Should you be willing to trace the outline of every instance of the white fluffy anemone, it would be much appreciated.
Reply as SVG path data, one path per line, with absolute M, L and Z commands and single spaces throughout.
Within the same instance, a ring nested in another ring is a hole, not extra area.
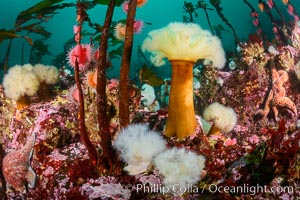
M 9 98 L 16 101 L 20 99 L 22 97 L 28 95 L 26 96 L 31 96 L 35 95 L 38 90 L 40 83 L 36 75 L 33 73 L 31 65 L 26 65 L 22 68 L 20 65 L 16 65 L 12 67 L 11 67 L 8 72 L 4 77 L 3 84 L 5 95 Z
M 189 151 L 183 148 L 172 148 L 161 153 L 155 157 L 154 161 L 155 165 L 164 178 L 163 181 L 164 186 L 168 187 L 170 192 L 174 193 L 176 195 L 182 195 L 182 192 L 180 192 L 180 188 L 188 188 L 188 186 L 196 183 L 201 180 L 201 173 L 205 166 L 205 157 L 201 155 L 197 155 L 196 153 Z
M 174 22 L 163 28 L 156 30 L 150 32 L 148 38 L 145 39 L 142 45 L 142 52 L 148 51 L 152 54 L 150 59 L 155 66 L 160 66 L 166 63 L 162 58 L 167 58 L 170 60 L 180 60 L 196 62 L 199 59 L 204 59 L 212 61 L 213 66 L 220 69 L 224 67 L 226 60 L 224 51 L 220 40 L 218 37 L 214 36 L 208 31 L 202 29 L 199 25 L 191 23 L 184 23 Z
M 215 102 L 211 104 L 204 110 L 203 115 L 204 119 L 207 121 L 212 121 L 214 126 L 215 126 L 221 130 L 223 132 L 229 132 L 233 129 L 237 122 L 237 117 L 235 112 L 232 108 L 223 106 L 223 105 L 217 102 Z
M 150 85 L 148 84 L 144 84 L 142 87 L 141 94 L 142 98 L 141 96 L 141 101 L 143 105 L 149 106 L 150 105 L 154 102 L 155 98 L 155 92 L 154 88 Z
M 57 68 L 53 66 L 48 66 L 41 64 L 37 64 L 33 67 L 33 71 L 37 76 L 40 82 L 44 82 L 49 85 L 53 85 L 53 84 L 57 83 L 57 82 L 59 78 L 59 72 Z
M 115 149 L 117 149 L 120 154 L 121 158 L 128 164 L 125 170 L 131 175 L 135 175 L 144 172 L 151 166 L 154 156 L 166 149 L 166 143 L 160 134 L 154 131 L 150 131 L 146 125 L 140 124 L 133 124 L 123 129 L 122 129 L 113 145 Z

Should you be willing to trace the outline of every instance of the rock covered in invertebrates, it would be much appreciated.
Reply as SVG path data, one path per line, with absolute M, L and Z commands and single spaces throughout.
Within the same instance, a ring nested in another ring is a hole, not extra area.
M 28 139 L 26 143 L 23 148 L 9 152 L 4 158 L 2 167 L 3 173 L 6 183 L 8 187 L 13 187 L 16 191 L 21 192 L 26 192 L 26 186 L 27 184 L 29 188 L 33 188 L 35 186 L 36 176 L 35 172 L 33 170 L 30 165 L 30 161 L 33 154 L 33 147 L 35 142 L 35 138 L 36 136 L 34 132 Z

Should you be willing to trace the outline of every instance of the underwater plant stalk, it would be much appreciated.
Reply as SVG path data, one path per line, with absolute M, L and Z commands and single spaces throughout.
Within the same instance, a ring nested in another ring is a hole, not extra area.
M 3 64 L 3 69 L 5 75 L 7 71 L 8 62 L 11 48 L 12 44 L 12 39 L 10 39 L 9 42 L 6 53 Z
M 110 173 L 111 174 L 116 157 L 116 153 L 112 147 L 112 140 L 111 135 L 109 129 L 109 121 L 107 113 L 107 107 L 106 84 L 106 80 L 107 58 L 107 53 L 109 33 L 111 23 L 114 11 L 116 0 L 110 0 L 106 13 L 106 15 L 100 39 L 99 56 L 98 64 L 97 69 L 97 84 L 96 88 L 97 94 L 97 102 L 98 122 L 99 130 L 98 134 L 101 139 L 102 155 L 99 159 L 98 167 L 99 165 L 106 170 L 111 170 Z
M 298 16 L 298 13 L 296 9 L 295 10 L 295 6 L 290 2 L 292 1 L 288 1 L 286 6 L 289 7 L 290 5 L 293 9 L 294 7 L 293 13 Z
M 188 13 L 189 15 L 189 22 L 194 22 L 193 13 L 195 13 L 194 7 L 192 3 L 190 2 L 188 2 L 184 1 L 184 5 L 183 7 L 184 11 Z
M 204 11 L 208 22 L 209 27 L 213 35 L 215 34 L 212 28 L 209 16 L 206 8 L 203 8 Z
M 79 114 L 78 118 L 79 124 L 79 129 L 81 137 L 81 140 L 85 146 L 87 148 L 89 157 L 92 164 L 92 165 L 96 166 L 97 165 L 98 157 L 97 151 L 91 142 L 89 138 L 88 133 L 86 129 L 85 122 L 85 116 L 84 101 L 82 88 L 79 73 L 79 65 L 78 60 L 76 57 L 74 69 L 74 73 L 76 84 L 78 90 L 79 102 Z M 80 44 L 81 40 L 81 29 L 78 34 L 79 34 L 79 39 L 76 44 Z M 78 22 L 81 27 L 83 21 L 79 20 Z M 78 2 L 77 5 L 80 5 L 80 0 L 76 1 Z M 79 6 L 76 8 L 79 9 Z
M 286 37 L 285 39 L 285 34 L 283 32 L 281 28 L 278 28 L 278 24 L 276 24 L 276 22 L 271 11 L 271 10 L 266 3 L 261 0 L 258 0 L 258 3 L 263 5 L 264 8 L 266 13 L 270 19 L 273 26 L 276 30 L 275 33 L 273 29 L 273 31 L 276 36 L 281 40 L 283 41 L 278 41 L 277 39 L 277 42 L 284 42 L 282 43 L 286 44 L 288 43 Z
M 248 1 L 249 0 L 243 0 L 246 5 L 248 5 L 248 6 L 251 10 L 251 14 L 258 14 L 252 17 L 256 19 L 253 20 L 257 20 L 258 24 L 257 25 L 258 30 L 257 31 L 260 38 L 261 36 L 261 38 L 263 42 L 267 41 L 267 38 L 264 32 L 263 31 L 261 24 L 259 20 L 258 13 L 255 9 Z
M 264 10 L 267 14 L 271 21 L 272 25 L 275 25 L 275 20 L 272 14 L 270 8 L 267 6 L 268 5 L 261 0 L 258 0 L 258 3 L 263 5 L 263 6 L 265 10 Z
M 285 19 L 283 15 L 280 11 L 275 2 L 274 0 L 273 3 L 273 4 L 276 11 L 281 19 L 282 22 L 285 27 L 287 26 L 286 20 Z
M 217 13 L 224 23 L 232 30 L 234 37 L 234 39 L 237 46 L 239 44 L 239 40 L 236 33 L 234 28 L 233 27 L 229 22 L 225 16 L 222 12 L 222 7 L 221 9 L 220 4 L 221 0 L 216 1 L 214 0 L 210 0 L 210 2 L 215 8 Z
M 129 7 L 127 15 L 126 24 L 126 29 L 125 36 L 124 47 L 121 66 L 120 73 L 120 93 L 119 110 L 119 114 L 120 126 L 122 127 L 126 127 L 130 122 L 129 116 L 130 112 L 129 107 L 129 96 L 128 89 L 129 81 L 130 63 L 132 51 L 133 39 L 133 30 L 134 22 L 136 11 L 137 0 L 130 0 L 129 3 Z
M 76 84 L 78 90 L 79 102 L 79 114 L 78 118 L 79 124 L 79 129 L 81 137 L 81 140 L 87 149 L 88 150 L 88 154 L 92 164 L 95 166 L 96 166 L 98 158 L 96 149 L 95 148 L 91 142 L 88 135 L 85 124 L 85 115 L 84 102 L 83 93 L 80 80 L 79 73 L 79 64 L 76 58 L 74 69 L 75 69 L 74 76 L 75 74 L 75 78 Z
M 21 60 L 21 64 L 24 65 L 24 53 L 25 45 L 25 41 L 23 41 L 22 46 Z
M 198 7 L 196 8 L 202 8 L 204 10 L 207 21 L 211 32 L 212 32 L 213 35 L 215 35 L 215 34 L 213 30 L 209 16 L 207 11 L 207 9 L 208 11 L 207 4 L 202 1 L 198 1 Z M 212 10 L 211 8 L 210 10 Z
M 193 89 L 193 70 L 194 62 L 189 61 L 175 60 L 170 60 L 172 67 L 171 87 L 170 91 L 168 113 L 168 118 L 165 133 L 166 136 L 171 137 L 175 136 L 179 138 L 183 138 L 193 134 L 197 125 L 194 108 Z
M 288 32 L 286 33 L 283 31 L 282 31 L 287 39 L 288 41 L 289 36 L 291 33 L 291 32 L 288 28 L 287 29 L 288 25 L 283 15 L 280 11 L 275 2 L 274 0 L 273 2 L 273 6 L 278 14 L 281 20 L 283 28 L 284 29 Z

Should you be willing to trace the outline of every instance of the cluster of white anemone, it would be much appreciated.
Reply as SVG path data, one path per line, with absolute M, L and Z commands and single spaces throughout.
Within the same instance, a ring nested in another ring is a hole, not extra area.
M 16 65 L 10 68 L 7 73 L 4 77 L 3 84 L 5 95 L 9 98 L 16 101 L 20 99 L 23 96 L 32 96 L 36 94 L 39 88 L 41 81 L 49 85 L 55 84 L 58 80 L 59 76 L 59 72 L 57 68 L 53 66 L 46 66 L 41 64 L 37 64 L 33 66 L 30 64 L 26 64 L 22 66 L 20 65 Z
M 133 124 L 121 130 L 113 145 L 115 149 L 119 152 L 121 157 L 127 165 L 124 169 L 131 175 L 136 175 L 147 171 L 154 165 L 163 177 L 163 184 L 167 187 L 171 188 L 175 186 L 182 187 L 187 187 L 200 181 L 202 171 L 205 165 L 205 157 L 183 148 L 166 148 L 166 143 L 162 136 L 158 132 L 152 131 L 144 124 Z M 174 194 L 178 196 L 182 194 Z

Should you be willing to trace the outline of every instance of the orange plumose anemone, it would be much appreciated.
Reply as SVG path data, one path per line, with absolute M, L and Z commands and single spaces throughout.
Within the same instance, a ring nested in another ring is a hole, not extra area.
M 129 1 L 124 1 L 121 6 L 124 12 L 127 13 L 129 8 Z M 148 0 L 137 0 L 137 7 L 141 7 L 146 4 Z
M 115 28 L 115 37 L 120 40 L 124 40 L 125 39 L 126 29 L 126 24 L 124 24 L 120 22 L 120 23 L 117 24 Z M 135 21 L 134 22 L 134 28 L 133 26 L 134 30 L 133 29 L 134 33 L 140 33 L 142 30 L 144 26 L 144 22 L 141 20 L 137 20 Z
M 212 66 L 219 69 L 223 68 L 226 61 L 225 54 L 220 41 L 217 37 L 212 35 L 209 31 L 203 30 L 199 25 L 191 23 L 171 23 L 167 26 L 158 30 L 151 31 L 148 36 L 144 41 L 142 45 L 142 51 L 147 51 L 151 53 L 150 61 L 157 66 L 162 66 L 165 62 L 164 58 L 167 58 L 170 62 L 172 66 L 171 88 L 170 92 L 168 112 L 168 119 L 164 135 L 170 137 L 174 136 L 178 138 L 184 138 L 193 134 L 195 131 L 197 124 L 195 116 L 193 96 L 193 67 L 196 61 L 200 59 L 208 60 L 212 62 Z
M 137 7 L 141 7 L 147 3 L 147 0 L 137 0 Z
M 97 85 L 97 71 L 90 71 L 92 72 L 88 72 L 86 76 L 86 80 L 88 85 L 89 86 L 95 89 Z

